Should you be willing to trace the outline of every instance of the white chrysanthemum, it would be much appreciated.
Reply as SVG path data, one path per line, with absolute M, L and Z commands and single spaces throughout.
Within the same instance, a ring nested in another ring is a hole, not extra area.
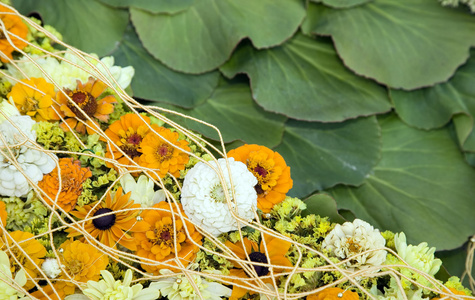
M 53 279 L 60 275 L 62 271 L 58 262 L 57 259 L 53 258 L 46 258 L 41 267 L 41 268 L 47 276 L 51 279 Z
M 154 190 L 155 184 L 151 179 L 144 175 L 140 175 L 137 181 L 135 181 L 135 178 L 131 175 L 127 173 L 120 179 L 120 183 L 123 189 L 124 193 L 131 192 L 131 198 L 134 202 L 139 204 L 143 207 L 150 207 L 157 203 L 165 200 L 166 198 L 165 192 L 161 189 L 157 191 Z
M 434 256 L 436 249 L 435 247 L 429 248 L 427 243 L 425 242 L 420 243 L 418 246 L 411 245 L 407 245 L 405 233 L 401 232 L 401 233 L 394 235 L 394 242 L 396 247 L 397 253 L 408 265 L 431 275 L 435 275 L 439 270 L 442 263 L 441 259 L 436 259 Z
M 25 58 L 16 63 L 22 71 L 12 65 L 8 65 L 8 72 L 13 78 L 20 79 L 24 78 L 25 73 L 29 78 L 34 77 L 41 77 L 50 82 L 54 81 L 59 87 L 73 89 L 77 86 L 76 79 L 82 82 L 86 82 L 91 75 L 97 74 L 96 70 L 69 50 L 64 53 L 64 60 L 59 61 L 53 57 L 43 57 L 32 55 L 33 60 L 44 70 L 44 72 L 33 63 L 29 59 Z M 113 65 L 114 61 L 113 57 L 105 57 L 101 59 L 102 64 L 93 59 L 88 59 L 91 64 L 99 69 L 99 72 L 108 78 L 113 82 L 113 78 L 117 81 L 120 87 L 125 89 L 130 83 L 134 74 L 134 69 L 130 66 L 123 68 Z M 7 78 L 13 85 L 18 81 Z M 113 75 L 109 78 L 105 68 Z M 52 77 L 52 81 L 48 77 L 44 75 L 45 73 Z
M 199 291 L 196 291 L 186 276 L 182 275 L 175 275 L 177 276 L 168 277 L 160 279 L 156 282 L 151 283 L 151 286 L 159 289 L 162 295 L 167 297 L 168 299 L 179 300 L 193 300 L 201 299 L 200 294 L 203 299 L 216 300 L 221 300 L 221 297 L 230 297 L 232 290 L 216 282 L 210 282 L 197 275 L 190 275 L 193 277 L 195 285 L 198 287 Z M 159 272 L 164 275 L 167 274 L 174 274 L 169 270 L 163 269 Z
M 369 223 L 356 218 L 353 222 L 345 222 L 343 225 L 337 224 L 333 230 L 326 237 L 322 244 L 322 248 L 329 250 L 337 257 L 343 260 L 352 257 L 346 264 L 348 270 L 364 269 L 373 266 L 381 265 L 386 259 L 387 252 L 383 249 L 360 254 L 368 250 L 383 248 L 385 245 L 385 240 L 378 229 L 374 229 Z
M 8 256 L 5 252 L 0 250 L 0 299 L 16 300 L 19 299 L 29 299 L 29 297 L 26 297 L 16 289 L 13 287 L 17 287 L 19 288 L 26 284 L 27 281 L 25 271 L 22 269 L 19 270 L 13 279 L 10 267 L 10 262 Z
M 36 140 L 36 135 L 32 128 L 35 123 L 29 116 L 12 116 L 9 121 L 3 121 L 0 126 L 0 195 L 21 197 L 26 195 L 32 188 L 27 179 L 15 165 L 13 160 L 15 159 L 21 169 L 30 179 L 35 184 L 42 180 L 44 174 L 51 172 L 56 166 L 55 161 L 45 153 L 31 148 L 33 145 L 30 141 Z M 18 129 L 13 125 L 14 123 Z
M 84 295 L 91 297 L 85 299 L 102 300 L 116 299 L 131 300 L 154 300 L 160 297 L 160 293 L 158 289 L 151 286 L 148 288 L 143 289 L 141 284 L 130 285 L 132 278 L 132 270 L 128 269 L 125 273 L 123 283 L 119 280 L 115 280 L 111 273 L 105 270 L 101 271 L 103 279 L 98 282 L 94 281 L 87 281 L 87 288 L 83 290 Z
M 193 223 L 201 227 L 212 234 L 217 235 L 237 229 L 245 225 L 237 222 L 232 215 L 225 197 L 225 193 L 220 181 L 218 174 L 209 166 L 203 162 L 199 162 L 186 174 L 184 181 L 181 196 L 184 211 Z M 228 158 L 229 166 L 233 181 L 235 198 L 231 204 L 242 219 L 249 220 L 254 218 L 253 210 L 257 208 L 257 194 L 254 187 L 257 183 L 255 176 L 247 169 L 246 165 L 241 162 L 234 161 L 234 158 Z M 230 197 L 231 199 L 233 194 L 231 190 L 230 177 L 228 173 L 228 168 L 225 159 L 221 158 L 218 162 L 223 172 L 223 176 L 227 185 Z M 216 166 L 216 162 L 210 161 L 209 163 L 219 170 Z

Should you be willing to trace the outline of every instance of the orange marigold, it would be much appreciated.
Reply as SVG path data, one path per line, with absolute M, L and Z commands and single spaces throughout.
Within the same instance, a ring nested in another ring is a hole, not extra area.
M 140 212 L 140 204 L 136 204 L 129 200 L 131 193 L 122 195 L 122 188 L 118 187 L 113 200 L 110 193 L 107 194 L 105 202 L 94 203 L 80 207 L 76 207 L 77 211 L 72 211 L 69 213 L 81 220 L 86 220 L 84 224 L 84 230 L 94 238 L 98 238 L 100 242 L 110 247 L 116 248 L 117 243 L 131 250 L 136 250 L 137 246 L 135 240 L 129 233 L 142 232 L 147 229 L 147 224 L 137 218 Z M 69 233 L 68 237 L 74 237 L 82 235 L 79 228 L 66 229 Z
M 460 291 L 454 288 L 448 288 L 452 294 L 453 293 L 455 295 L 466 295 L 464 296 L 468 295 L 463 291 Z M 440 300 L 442 296 L 443 297 L 447 297 L 445 295 L 441 295 L 441 297 L 432 298 L 431 300 Z M 451 297 L 449 298 L 444 298 L 447 300 L 454 300 L 456 299 Z
M 142 153 L 141 147 L 143 139 L 150 129 L 150 118 L 146 116 L 131 114 L 125 114 L 118 120 L 111 124 L 105 132 L 107 136 L 112 142 L 107 148 L 106 157 L 117 160 L 120 164 L 129 165 L 134 161 L 139 165 L 139 160 Z M 106 141 L 105 137 L 100 139 Z M 121 151 L 123 151 L 126 155 L 124 156 Z
M 12 99 L 21 114 L 31 116 L 34 120 L 39 121 L 60 120 L 59 116 L 53 108 L 54 106 L 58 112 L 60 108 L 52 101 L 55 96 L 54 85 L 48 82 L 43 78 L 32 78 L 30 79 L 24 79 L 14 85 L 8 96 L 9 99 Z
M 258 195 L 257 207 L 265 213 L 270 212 L 273 206 L 281 202 L 285 199 L 287 192 L 293 187 L 293 182 L 290 176 L 290 167 L 287 166 L 282 156 L 278 153 L 266 147 L 253 144 L 254 145 L 244 145 L 228 152 L 227 157 L 233 157 L 236 161 L 240 161 L 246 164 L 249 171 L 251 171 L 258 180 L 255 189 Z
M 274 269 L 274 273 L 279 270 L 278 266 L 290 267 L 292 264 L 286 256 L 291 246 L 291 243 L 287 241 L 267 235 L 265 235 L 265 245 L 262 239 L 260 245 L 246 237 L 235 244 L 227 240 L 225 244 L 240 259 L 246 261 L 248 256 L 251 262 L 269 264 L 276 266 Z M 238 269 L 231 269 L 229 275 L 244 279 L 243 280 L 235 279 L 231 281 L 243 285 L 249 285 L 250 281 L 246 279 L 254 279 L 255 282 L 255 275 L 259 276 L 265 276 L 269 274 L 269 267 L 260 265 L 251 264 L 256 274 L 248 274 L 237 261 L 233 265 Z M 243 297 L 248 291 L 250 295 L 255 294 L 251 290 L 252 284 L 248 290 L 234 284 L 230 300 L 234 300 Z M 272 278 L 267 278 L 262 281 L 265 283 L 272 283 Z M 265 250 L 265 249 L 267 249 L 267 255 Z
M 2 227 L 5 228 L 6 228 L 7 222 L 7 216 L 6 206 L 5 202 L 1 201 L 0 202 L 0 219 L 2 222 Z M 4 230 L 0 231 L 0 235 L 1 235 L 3 231 Z
M 106 96 L 99 100 L 98 99 L 107 88 L 106 84 L 89 76 L 88 81 L 84 84 L 77 80 L 77 86 L 75 90 L 66 89 L 58 92 L 56 97 L 62 111 L 66 117 L 65 122 L 60 125 L 64 131 L 69 131 L 70 128 L 74 129 L 78 132 L 83 134 L 87 131 L 88 134 L 92 134 L 98 131 L 100 127 L 97 121 L 108 122 L 109 116 L 114 111 L 114 105 L 111 103 L 118 103 L 114 96 L 110 95 Z M 75 106 L 72 102 L 76 103 L 79 109 Z M 91 118 L 92 122 L 86 118 Z M 72 100 L 71 102 L 68 97 Z
M 135 235 L 137 242 L 137 255 L 150 260 L 150 261 L 142 260 L 141 266 L 148 272 L 158 275 L 160 269 L 169 267 L 165 265 L 162 266 L 151 261 L 155 261 L 162 262 L 173 265 L 177 265 L 172 259 L 178 258 L 182 264 L 186 267 L 194 258 L 199 249 L 198 245 L 201 245 L 202 236 L 189 221 L 185 221 L 184 225 L 178 214 L 179 210 L 184 217 L 184 213 L 181 204 L 176 205 L 165 202 L 161 202 L 154 205 L 151 210 L 147 210 L 143 212 L 142 216 L 148 227 L 146 231 L 137 233 Z M 189 236 L 186 235 L 185 227 L 189 234 Z M 169 209 L 171 204 L 173 212 Z
M 0 18 L 3 23 L 4 27 L 0 29 L 0 51 L 9 58 L 12 59 L 12 52 L 16 50 L 15 47 L 22 49 L 28 44 L 22 40 L 26 40 L 28 32 L 28 27 L 17 14 L 16 16 L 14 11 L 3 5 L 0 5 Z M 7 62 L 9 61 L 2 56 L 1 59 L 2 62 Z M 6 35 L 8 35 L 11 41 L 11 42 L 7 39 Z
M 30 295 L 40 300 L 60 300 L 64 299 L 65 295 L 65 293 L 62 289 L 57 286 L 59 285 L 55 283 L 51 286 L 52 285 L 47 285 L 43 286 L 39 289 Z
M 44 176 L 42 180 L 38 184 L 39 188 L 48 196 L 43 198 L 49 205 L 53 205 L 55 203 L 67 212 L 71 211 L 75 206 L 78 198 L 82 192 L 83 188 L 83 184 L 92 174 L 89 168 L 82 168 L 79 160 L 76 161 L 72 158 L 59 158 L 60 176 L 58 175 L 58 166 L 50 173 Z M 55 200 L 58 194 L 57 203 Z M 59 178 L 60 178 L 61 176 L 61 187 Z
M 155 132 L 151 131 L 144 137 L 141 146 L 142 155 L 140 161 L 140 165 L 149 168 L 154 169 L 155 172 L 151 174 L 157 180 L 156 172 L 162 179 L 168 173 L 176 177 L 180 176 L 179 171 L 184 169 L 189 160 L 189 155 L 182 151 L 190 151 L 187 140 L 179 140 L 179 134 L 168 129 L 155 124 L 151 127 Z
M 71 239 L 63 243 L 59 248 L 62 249 L 62 253 L 60 257 L 60 260 L 67 274 L 63 273 L 57 279 L 64 279 L 56 283 L 59 290 L 62 290 L 66 295 L 73 294 L 75 290 L 75 285 L 70 282 L 70 278 L 74 281 L 87 283 L 88 280 L 98 281 L 100 277 L 100 271 L 105 270 L 109 262 L 109 258 L 106 254 L 102 253 L 92 245 L 84 243 L 78 240 L 74 241 Z
M 307 300 L 358 300 L 359 298 L 358 294 L 352 291 L 340 289 L 341 288 L 331 287 L 332 288 L 327 288 L 315 294 L 314 294 L 307 296 Z
M 45 248 L 41 243 L 34 239 L 34 235 L 32 233 L 19 231 L 13 231 L 8 235 L 4 234 L 0 241 L 0 249 L 7 252 L 10 257 L 11 274 L 16 274 L 22 267 L 28 275 L 32 278 L 37 278 L 39 274 L 39 270 L 44 260 L 44 258 L 47 252 Z M 34 282 L 29 280 L 24 287 L 28 290 L 34 286 Z M 9 249 L 16 260 L 12 257 L 7 249 Z M 13 243 L 18 243 L 19 247 Z

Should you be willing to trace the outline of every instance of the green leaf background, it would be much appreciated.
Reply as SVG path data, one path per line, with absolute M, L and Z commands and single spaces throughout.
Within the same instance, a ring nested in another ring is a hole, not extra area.
M 64 41 L 82 50 L 103 56 L 114 55 L 118 66 L 132 65 L 137 71 L 131 86 L 135 97 L 143 103 L 174 109 L 219 127 L 228 149 L 247 143 L 259 143 L 280 152 L 291 168 L 294 186 L 289 194 L 304 199 L 308 204 L 307 213 L 321 213 L 339 222 L 356 217 L 366 220 L 381 230 L 404 231 L 412 245 L 425 241 L 438 248 L 449 273 L 460 276 L 464 266 L 465 249 L 469 236 L 475 234 L 475 136 L 472 117 L 475 112 L 475 50 L 475 18 L 463 4 L 457 8 L 441 6 L 438 0 L 259 0 L 184 0 L 164 1 L 126 0 L 13 0 L 14 6 L 25 15 L 33 11 L 40 13 L 45 24 L 52 25 L 64 35 Z M 217 133 L 191 120 L 180 119 L 179 122 L 213 140 L 217 140 Z

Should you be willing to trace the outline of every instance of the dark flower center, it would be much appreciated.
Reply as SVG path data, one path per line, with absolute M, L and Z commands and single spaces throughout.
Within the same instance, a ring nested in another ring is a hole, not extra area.
M 161 163 L 162 162 L 168 159 L 172 156 L 172 150 L 174 149 L 167 144 L 162 144 L 157 147 L 156 155 L 157 161 L 158 159 Z
M 255 188 L 257 194 L 260 195 L 264 193 L 264 191 L 261 186 L 260 184 L 256 184 L 254 188 Z
M 268 172 L 265 168 L 260 166 L 261 165 L 257 165 L 254 169 L 254 173 L 255 172 L 262 177 L 266 177 L 268 173 Z
M 166 241 L 170 240 L 172 236 L 170 232 L 167 230 L 165 230 L 161 232 L 160 236 L 162 240 Z
M 72 103 L 68 103 L 69 108 L 78 118 L 82 120 L 86 120 L 86 116 L 93 117 L 96 112 L 97 108 L 97 102 L 95 98 L 88 92 L 83 91 L 79 90 L 76 90 L 72 92 L 69 90 L 65 90 L 68 95 L 81 109 L 76 108 Z
M 111 228 L 115 223 L 116 219 L 116 215 L 115 214 L 112 214 L 104 216 L 97 218 L 93 219 L 93 224 L 97 229 L 102 230 L 106 230 Z M 112 210 L 108 208 L 101 208 L 94 213 L 94 217 L 104 214 L 112 212 Z
M 130 144 L 138 146 L 142 140 L 142 138 L 139 134 L 135 133 L 131 135 L 127 138 L 127 142 Z
M 252 262 L 267 263 L 268 263 L 268 261 L 266 255 L 260 252 L 252 252 L 249 256 L 249 257 Z M 268 274 L 269 272 L 269 268 L 264 266 L 257 265 L 253 265 L 254 269 L 258 276 L 264 276 Z
M 120 147 L 129 157 L 134 158 L 139 156 L 142 154 L 139 150 L 139 147 L 142 140 L 142 135 L 141 137 L 138 133 L 134 133 L 129 136 L 125 136 L 121 137 L 121 139 L 123 143 Z

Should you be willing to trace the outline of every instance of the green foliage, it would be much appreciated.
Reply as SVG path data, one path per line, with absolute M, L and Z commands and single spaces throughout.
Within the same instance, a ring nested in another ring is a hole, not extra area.
M 42 0 L 14 0 L 14 4 L 23 14 L 39 11 L 45 24 L 53 25 L 64 36 L 64 41 L 85 51 L 102 55 L 113 54 L 119 66 L 133 65 L 137 71 L 131 86 L 135 96 L 144 103 L 168 107 L 218 126 L 229 149 L 245 142 L 265 145 L 281 153 L 290 167 L 294 185 L 289 195 L 304 197 L 322 191 L 334 196 L 336 203 L 328 196 L 320 194 L 306 199 L 309 210 L 343 221 L 339 215 L 364 219 L 381 230 L 404 231 L 413 245 L 425 241 L 439 249 L 461 248 L 475 227 L 475 220 L 470 213 L 474 211 L 475 177 L 475 135 L 473 131 L 475 51 L 468 51 L 475 43 L 475 19 L 467 6 L 445 7 L 437 0 L 259 0 L 177 0 L 173 1 L 117 0 Z M 219 137 L 214 130 L 190 120 L 177 119 L 181 124 L 215 140 Z M 461 259 L 450 259 L 449 271 L 460 272 Z M 385 113 L 393 108 L 397 113 L 376 120 L 375 115 Z M 126 25 L 130 13 L 132 24 Z

